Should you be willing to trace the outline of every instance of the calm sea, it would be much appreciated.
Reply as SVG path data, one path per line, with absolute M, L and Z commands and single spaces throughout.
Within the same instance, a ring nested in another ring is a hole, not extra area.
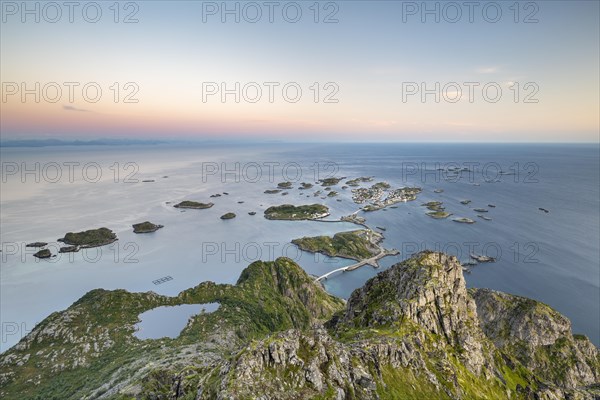
M 353 261 L 299 252 L 289 241 L 297 237 L 323 235 L 357 228 L 350 223 L 268 221 L 261 215 L 269 205 L 322 203 L 331 207 L 330 221 L 358 210 L 349 188 L 333 187 L 339 196 L 320 198 L 328 193 L 314 182 L 329 177 L 373 176 L 375 181 L 388 181 L 393 187 L 418 186 L 424 189 L 417 200 L 374 212 L 360 214 L 371 228 L 385 228 L 385 247 L 401 250 L 401 255 L 382 259 L 380 270 L 367 267 L 333 276 L 323 283 L 330 292 L 344 298 L 378 272 L 422 249 L 442 250 L 468 262 L 471 252 L 496 257 L 497 262 L 476 265 L 465 276 L 470 287 L 488 287 L 546 302 L 572 320 L 574 332 L 587 334 L 598 346 L 600 342 L 600 242 L 599 145 L 479 144 L 291 144 L 229 145 L 193 145 L 65 147 L 0 149 L 2 158 L 0 286 L 2 335 L 1 351 L 6 350 L 50 313 L 64 309 L 89 290 L 98 288 L 156 292 L 171 295 L 206 280 L 235 284 L 241 270 L 256 259 L 270 260 L 283 255 L 294 259 L 311 274 L 320 275 Z M 78 231 L 105 226 L 115 231 L 120 239 L 112 245 L 39 261 L 24 244 L 44 240 L 56 254 L 56 240 L 69 231 Z M 422 202 L 440 201 L 453 216 L 443 221 L 427 217 Z M 166 226 L 153 234 L 133 235 L 131 224 L 148 220 Z M 216 203 L 211 209 L 182 211 L 171 206 L 184 199 Z M 292 181 L 293 188 L 274 194 L 263 193 L 283 181 Z M 477 222 L 471 225 L 452 222 L 452 217 L 470 217 Z M 237 213 L 236 219 L 224 221 L 218 217 L 227 212 Z M 300 182 L 312 183 L 316 187 L 299 191 Z M 165 277 L 171 278 L 158 285 L 152 282 Z

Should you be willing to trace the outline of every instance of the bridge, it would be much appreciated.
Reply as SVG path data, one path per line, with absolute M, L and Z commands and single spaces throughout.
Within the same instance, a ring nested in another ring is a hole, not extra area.
M 359 268 L 365 265 L 372 265 L 375 269 L 379 267 L 378 261 L 382 258 L 391 255 L 398 255 L 400 252 L 397 250 L 393 249 L 391 250 L 383 250 L 375 256 L 368 259 L 363 260 L 354 264 L 336 269 L 316 278 L 315 281 L 318 282 L 324 279 L 326 280 L 328 277 L 338 272 L 342 272 L 351 271 Z

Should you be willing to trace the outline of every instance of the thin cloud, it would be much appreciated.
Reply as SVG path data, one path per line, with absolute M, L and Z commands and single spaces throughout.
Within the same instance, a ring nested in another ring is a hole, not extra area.
M 490 74 L 498 72 L 499 68 L 494 66 L 490 67 L 485 67 L 477 69 L 477 73 L 482 74 Z
M 68 111 L 85 112 L 91 112 L 90 110 L 82 109 L 67 105 L 63 105 L 63 110 Z

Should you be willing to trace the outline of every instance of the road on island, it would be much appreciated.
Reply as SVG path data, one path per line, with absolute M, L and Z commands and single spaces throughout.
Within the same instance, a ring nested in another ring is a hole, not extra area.
M 336 269 L 316 278 L 315 281 L 320 281 L 327 278 L 333 274 L 338 272 L 342 272 L 351 271 L 359 268 L 365 265 L 370 265 L 375 268 L 379 267 L 378 260 L 386 256 L 393 255 L 398 255 L 399 251 L 394 249 L 388 250 L 382 249 L 380 253 L 368 259 L 366 259 L 354 264 Z

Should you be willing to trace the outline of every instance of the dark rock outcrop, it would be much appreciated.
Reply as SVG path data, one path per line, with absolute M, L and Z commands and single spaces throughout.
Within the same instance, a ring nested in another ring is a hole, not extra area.
M 43 249 L 32 255 L 35 257 L 41 259 L 46 259 L 51 257 L 52 255 L 50 250 L 48 249 Z
M 49 244 L 46 242 L 35 242 L 27 244 L 26 243 L 26 247 L 35 248 L 39 248 L 47 246 Z
M 64 246 L 59 249 L 59 253 L 68 253 L 77 252 L 79 251 L 79 247 L 77 246 Z
M 94 229 L 75 233 L 71 232 L 67 233 L 61 241 L 69 245 L 78 246 L 81 248 L 88 248 L 102 246 L 115 242 L 117 238 L 116 234 L 108 228 L 102 227 L 103 228 Z
M 204 203 L 193 201 L 189 201 L 185 200 L 173 206 L 176 208 L 191 209 L 205 209 L 210 208 L 214 206 L 214 203 L 210 202 L 208 203 Z
M 152 223 L 148 221 L 132 225 L 134 234 L 135 233 L 149 233 L 154 232 L 164 227 L 163 225 L 155 224 Z

